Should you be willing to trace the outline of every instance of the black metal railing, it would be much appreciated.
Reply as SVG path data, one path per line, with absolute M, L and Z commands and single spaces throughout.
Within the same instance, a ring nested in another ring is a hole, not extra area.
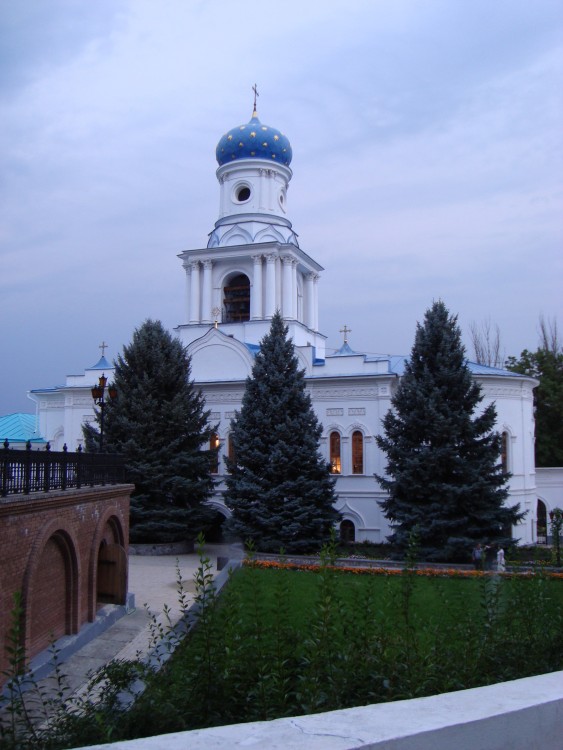
M 76 453 L 68 452 L 66 444 L 60 452 L 51 451 L 48 443 L 45 450 L 33 451 L 28 441 L 25 450 L 11 450 L 7 439 L 0 450 L 0 497 L 18 494 L 42 493 L 90 486 L 123 483 L 128 482 L 122 456 L 112 454 L 82 452 L 81 446 Z

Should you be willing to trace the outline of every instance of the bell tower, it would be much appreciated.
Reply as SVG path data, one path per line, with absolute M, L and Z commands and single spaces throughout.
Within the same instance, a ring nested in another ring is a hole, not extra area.
M 290 167 L 292 152 L 289 140 L 278 129 L 263 124 L 258 117 L 256 103 L 250 121 L 231 129 L 220 139 L 216 149 L 218 168 L 216 173 L 219 185 L 219 214 L 205 249 L 185 250 L 179 255 L 186 273 L 186 322 L 175 329 L 185 345 L 201 337 L 211 325 L 246 344 L 256 345 L 269 329 L 269 321 L 279 309 L 296 346 L 314 346 L 317 357 L 324 358 L 325 338 L 318 330 L 318 281 L 322 267 L 301 250 L 287 212 L 287 193 L 292 174 Z

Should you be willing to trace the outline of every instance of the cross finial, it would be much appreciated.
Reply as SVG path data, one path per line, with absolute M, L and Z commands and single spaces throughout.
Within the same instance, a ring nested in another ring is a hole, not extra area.
M 340 332 L 344 334 L 344 344 L 346 344 L 348 343 L 347 338 L 347 334 L 353 331 L 351 330 L 353 329 L 349 329 L 345 323 L 344 328 L 340 329 Z
M 218 327 L 218 316 L 219 316 L 221 312 L 220 308 L 216 307 L 214 307 L 212 311 L 212 315 L 214 316 L 214 328 L 217 329 Z
M 259 95 L 256 82 L 252 88 L 252 89 L 254 93 L 254 98 L 253 113 L 254 117 L 256 115 L 257 105 L 257 98 Z
M 108 348 L 108 346 L 103 340 L 102 343 L 99 347 L 102 351 L 102 357 L 104 356 L 105 352 L 105 348 Z

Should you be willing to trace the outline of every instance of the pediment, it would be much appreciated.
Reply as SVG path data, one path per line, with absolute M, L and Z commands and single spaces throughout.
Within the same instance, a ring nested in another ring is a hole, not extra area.
M 226 335 L 216 329 L 212 329 L 204 336 L 188 345 L 188 353 L 191 357 L 192 369 L 191 377 L 197 382 L 230 381 L 243 381 L 251 374 L 253 359 L 247 347 L 239 341 Z

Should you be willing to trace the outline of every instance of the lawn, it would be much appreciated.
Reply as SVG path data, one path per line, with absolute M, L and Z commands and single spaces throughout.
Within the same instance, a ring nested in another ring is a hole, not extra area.
M 209 603 L 192 635 L 183 642 L 163 671 L 153 679 L 121 729 L 129 737 L 244 721 L 260 720 L 414 697 L 488 684 L 563 668 L 563 581 L 539 575 L 532 577 L 425 577 L 413 573 L 400 575 L 357 575 L 325 568 L 317 572 L 249 567 L 236 573 L 220 600 Z

